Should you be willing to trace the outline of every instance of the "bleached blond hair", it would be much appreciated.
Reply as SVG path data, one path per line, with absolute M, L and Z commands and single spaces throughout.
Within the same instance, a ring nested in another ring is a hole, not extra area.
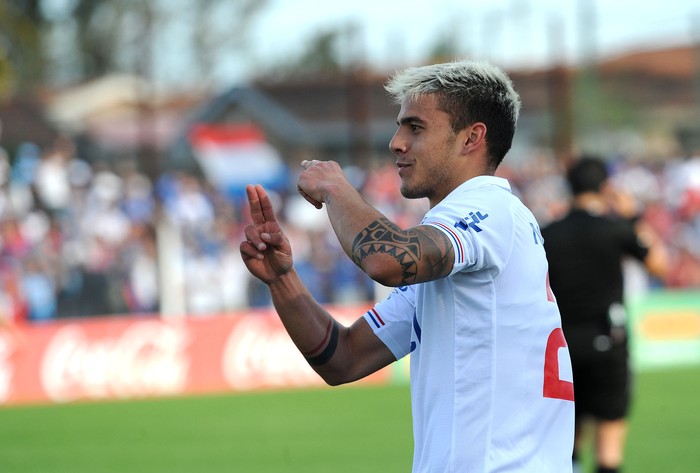
M 476 122 L 483 122 L 487 129 L 486 139 L 490 157 L 495 169 L 511 147 L 519 115 L 521 104 L 520 98 L 507 74 L 499 68 L 485 61 L 473 60 L 459 60 L 453 62 L 408 68 L 395 73 L 385 85 L 385 89 L 398 104 L 428 94 L 437 94 L 439 108 L 450 115 L 452 129 L 456 132 Z

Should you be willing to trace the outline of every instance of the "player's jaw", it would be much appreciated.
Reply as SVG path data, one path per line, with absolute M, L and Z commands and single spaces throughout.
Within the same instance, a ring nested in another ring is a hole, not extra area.
M 414 199 L 433 196 L 435 189 L 434 175 L 432 176 L 430 170 L 425 167 L 422 163 L 410 160 L 397 160 L 398 173 L 401 180 L 400 191 L 405 198 Z

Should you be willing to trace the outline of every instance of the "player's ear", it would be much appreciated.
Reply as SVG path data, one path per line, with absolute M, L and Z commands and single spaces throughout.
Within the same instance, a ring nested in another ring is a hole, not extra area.
M 462 137 L 463 141 L 463 151 L 466 153 L 470 153 L 485 145 L 487 129 L 485 124 L 481 122 L 475 122 L 464 129 Z

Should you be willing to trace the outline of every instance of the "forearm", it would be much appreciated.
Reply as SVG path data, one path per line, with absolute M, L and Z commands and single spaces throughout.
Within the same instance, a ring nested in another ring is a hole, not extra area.
M 377 210 L 365 201 L 358 191 L 348 182 L 338 164 L 332 161 L 302 161 L 305 170 L 299 175 L 298 188 L 303 197 L 318 208 L 325 204 L 330 222 L 341 246 L 350 259 L 371 278 L 385 285 L 400 285 L 402 269 L 396 254 L 397 245 L 405 241 L 400 228 L 391 222 Z
M 349 187 L 333 189 L 329 193 L 325 203 L 329 219 L 340 244 L 346 253 L 351 259 L 355 260 L 353 245 L 358 235 L 374 222 L 385 218 L 385 216 L 368 203 L 364 199 L 353 187 Z
M 430 226 L 419 226 L 404 230 L 388 219 L 380 212 L 365 201 L 359 193 L 345 178 L 336 162 L 303 161 L 304 171 L 299 176 L 298 187 L 301 194 L 311 203 L 318 207 L 325 203 L 329 219 L 341 246 L 354 263 L 372 279 L 386 286 L 398 286 L 433 280 L 448 275 L 454 262 L 454 250 L 448 236 L 441 231 Z
M 312 297 L 294 269 L 292 269 L 269 285 L 270 292 L 273 304 L 286 330 L 301 353 L 308 359 L 318 355 L 329 343 L 334 321 L 331 315 L 319 304 Z
M 383 343 L 373 335 L 372 330 L 361 316 L 351 327 L 345 327 L 335 320 L 322 306 L 315 301 L 293 269 L 269 286 L 275 308 L 290 337 L 312 368 L 330 385 L 337 385 L 351 382 L 366 376 L 394 361 L 393 355 Z
M 408 240 L 404 231 L 365 201 L 362 197 L 353 187 L 330 193 L 325 202 L 329 219 L 340 244 L 347 255 L 361 270 L 374 280 L 388 286 L 397 286 L 404 283 L 402 269 L 397 257 L 397 253 L 405 254 L 407 250 L 403 246 Z

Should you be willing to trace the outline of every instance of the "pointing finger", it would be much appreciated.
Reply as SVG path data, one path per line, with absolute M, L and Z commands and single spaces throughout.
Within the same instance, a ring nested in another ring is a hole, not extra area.
M 261 211 L 263 218 L 263 222 L 276 222 L 276 216 L 272 204 L 268 195 L 262 186 L 257 185 L 255 189 L 256 189 L 258 195 Z
M 258 186 L 248 185 L 246 189 L 247 198 L 249 203 L 251 217 L 254 224 L 259 225 L 265 223 L 265 220 L 261 204 L 257 187 Z

